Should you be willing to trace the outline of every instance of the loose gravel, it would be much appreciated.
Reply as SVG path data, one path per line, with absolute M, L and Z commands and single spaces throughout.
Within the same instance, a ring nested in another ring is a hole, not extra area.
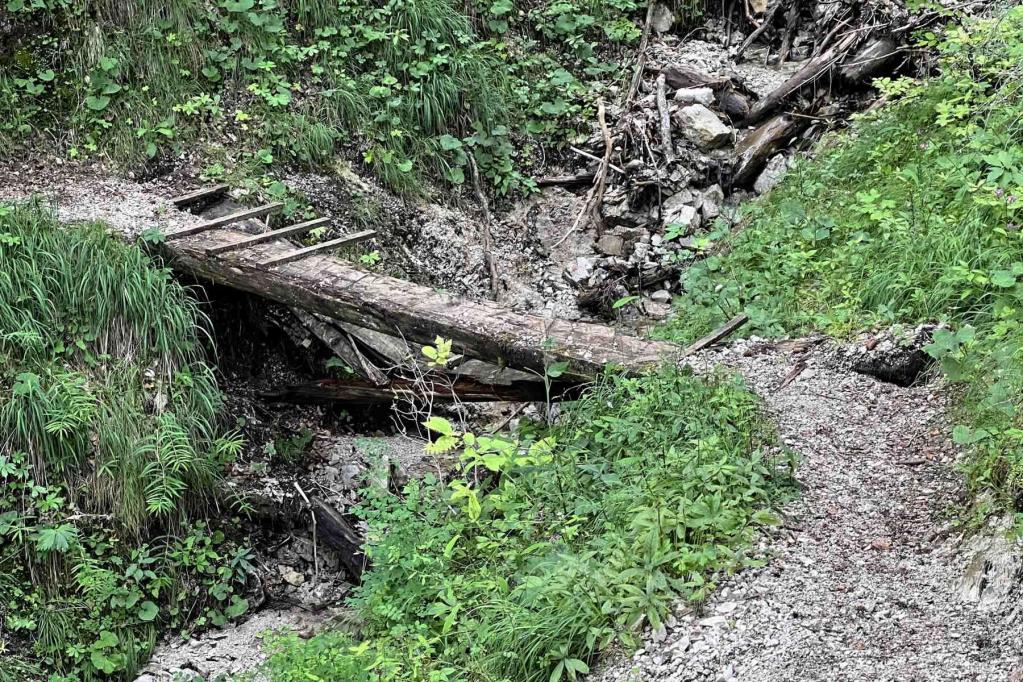
M 647 635 L 645 646 L 629 659 L 615 661 L 593 676 L 595 682 L 684 681 L 789 682 L 795 680 L 1019 680 L 1023 628 L 994 611 L 983 612 L 960 598 L 959 584 L 966 564 L 947 518 L 949 507 L 961 499 L 961 480 L 952 467 L 957 453 L 947 440 L 946 391 L 936 385 L 902 388 L 849 371 L 849 351 L 827 343 L 784 342 L 775 344 L 752 340 L 699 356 L 692 364 L 703 371 L 719 364 L 740 371 L 750 387 L 762 396 L 784 443 L 802 457 L 797 474 L 803 493 L 784 508 L 784 525 L 758 547 L 768 561 L 764 568 L 744 570 L 726 581 L 698 614 L 681 602 L 665 628 Z

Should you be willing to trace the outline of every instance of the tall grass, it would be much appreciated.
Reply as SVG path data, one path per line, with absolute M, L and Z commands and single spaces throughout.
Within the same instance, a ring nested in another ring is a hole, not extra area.
M 35 205 L 3 206 L 0 221 L 0 385 L 8 395 L 0 406 L 0 429 L 6 434 L 0 452 L 24 451 L 31 455 L 37 481 L 63 482 L 74 492 L 83 510 L 112 515 L 136 536 L 169 515 L 183 515 L 189 507 L 197 508 L 213 478 L 214 451 L 227 445 L 218 439 L 217 416 L 221 401 L 212 372 L 203 364 L 199 330 L 203 319 L 185 290 L 135 248 L 121 245 L 97 224 L 73 228 L 60 227 L 51 214 Z
M 972 489 L 980 496 L 983 509 L 1019 509 L 1023 486 L 1023 441 L 1018 430 L 1023 393 L 1023 347 L 1018 332 L 1023 313 L 1023 243 L 1020 230 L 1023 214 L 1023 8 L 1001 8 L 995 18 L 972 20 L 963 27 L 951 25 L 938 43 L 939 70 L 920 81 L 881 82 L 890 104 L 823 143 L 815 159 L 802 161 L 764 202 L 750 210 L 747 228 L 731 240 L 723 255 L 713 256 L 686 273 L 677 316 L 661 333 L 672 338 L 692 339 L 741 309 L 752 318 L 751 332 L 775 334 L 821 329 L 840 335 L 866 327 L 941 321 L 957 331 L 939 333 L 928 351 L 940 360 L 950 380 L 963 382 L 967 391 L 956 439 L 973 447 L 965 466 Z
M 222 464 L 239 450 L 239 441 L 223 435 L 219 414 L 221 399 L 212 371 L 203 363 L 203 318 L 186 291 L 139 250 L 107 234 L 102 225 L 62 226 L 48 209 L 31 203 L 0 206 L 0 435 L 0 571 L 11 580 L 0 580 L 0 648 L 8 632 L 19 632 L 30 641 L 39 665 L 51 672 L 73 673 L 90 682 L 133 673 L 156 639 L 157 601 L 181 587 L 151 557 L 159 547 L 170 547 L 190 519 L 207 511 Z M 32 656 L 0 661 L 0 677 L 33 668 Z

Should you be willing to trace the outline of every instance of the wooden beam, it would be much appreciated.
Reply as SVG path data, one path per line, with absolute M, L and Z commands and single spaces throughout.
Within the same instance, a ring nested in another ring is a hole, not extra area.
M 166 233 L 165 238 L 169 240 L 201 233 L 212 229 L 229 225 L 243 220 L 262 217 L 280 211 L 283 207 L 284 203 L 274 203 L 242 210 L 189 227 Z
M 229 189 L 229 185 L 225 184 L 220 184 L 209 187 L 201 188 L 178 196 L 169 200 L 171 204 L 180 209 L 205 201 L 216 198 L 223 194 Z
M 377 234 L 375 230 L 366 230 L 344 236 L 318 244 L 302 248 L 266 259 L 259 264 L 265 267 L 273 267 L 294 261 L 318 253 L 330 250 L 341 246 L 355 244 L 370 239 Z
M 277 239 L 292 237 L 303 234 L 323 225 L 329 224 L 330 217 L 321 217 L 279 229 L 244 238 L 237 241 L 208 248 L 206 252 L 211 255 L 216 255 L 260 244 Z

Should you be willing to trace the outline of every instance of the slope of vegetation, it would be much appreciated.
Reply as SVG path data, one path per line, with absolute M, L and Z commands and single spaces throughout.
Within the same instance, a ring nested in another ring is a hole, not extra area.
M 53 673 L 53 680 L 92 680 L 130 677 L 149 652 L 160 628 L 220 623 L 244 611 L 243 589 L 249 567 L 245 550 L 229 547 L 220 533 L 195 520 L 214 499 L 214 486 L 223 463 L 238 451 L 240 442 L 223 432 L 216 419 L 221 399 L 210 369 L 203 361 L 198 314 L 186 291 L 136 249 L 108 236 L 100 225 L 61 228 L 50 213 L 34 205 L 0 206 L 0 663 L 0 665 L 0 681 L 22 681 Z M 12 651 L 32 652 L 15 658 Z
M 561 0 L 552 3 L 521 0 L 486 0 L 464 3 L 451 0 L 260 0 L 91 2 L 84 0 L 5 0 L 11 23 L 6 38 L 0 33 L 0 84 L 0 150 L 37 138 L 56 138 L 72 156 L 102 155 L 127 164 L 182 150 L 183 143 L 205 139 L 232 140 L 231 149 L 210 154 L 209 176 L 217 176 L 237 165 L 251 172 L 278 162 L 329 167 L 342 147 L 360 158 L 394 188 L 415 189 L 425 171 L 459 185 L 465 181 L 469 150 L 497 189 L 504 192 L 525 182 L 517 169 L 529 143 L 522 132 L 556 140 L 572 133 L 580 114 L 607 85 L 625 74 L 599 56 L 638 39 L 638 0 Z
M 698 379 L 686 372 L 669 370 L 636 380 L 611 376 L 570 409 L 566 419 L 551 429 L 526 430 L 515 440 L 453 432 L 451 425 L 437 417 L 427 423 L 437 436 L 431 450 L 460 449 L 463 472 L 447 485 L 434 479 L 408 485 L 401 498 L 379 493 L 361 508 L 371 530 L 367 553 L 374 565 L 354 600 L 362 623 L 357 633 L 326 633 L 306 641 L 292 637 L 279 640 L 267 671 L 275 682 L 343 680 L 511 680 L 555 682 L 585 673 L 594 655 L 617 640 L 632 646 L 632 636 L 642 625 L 658 626 L 676 595 L 699 601 L 712 589 L 715 576 L 750 563 L 741 550 L 758 525 L 775 521 L 768 509 L 785 479 L 787 460 L 770 457 L 772 438 L 758 414 L 758 401 L 733 378 Z
M 953 382 L 963 383 L 962 425 L 955 429 L 955 439 L 973 447 L 964 465 L 973 493 L 983 494 L 980 515 L 998 509 L 1023 510 L 1023 432 L 1019 409 L 1023 395 L 1023 152 L 1023 8 L 1013 7 L 990 19 L 975 20 L 926 39 L 940 54 L 937 72 L 930 78 L 880 83 L 889 103 L 822 146 L 818 158 L 800 163 L 766 201 L 750 210 L 746 229 L 685 275 L 686 296 L 679 299 L 677 320 L 662 331 L 669 338 L 692 339 L 741 309 L 751 314 L 753 333 L 780 334 L 819 329 L 840 335 L 865 327 L 938 321 L 947 325 L 927 348 Z

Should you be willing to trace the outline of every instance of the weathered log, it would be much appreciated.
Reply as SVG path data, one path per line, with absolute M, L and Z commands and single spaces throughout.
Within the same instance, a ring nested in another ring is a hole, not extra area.
M 850 82 L 857 83 L 866 81 L 876 75 L 885 71 L 898 59 L 900 52 L 898 44 L 891 38 L 886 36 L 870 40 L 859 49 L 852 56 L 840 69 L 841 76 Z
M 687 88 L 708 87 L 715 89 L 723 87 L 730 82 L 729 78 L 721 76 L 714 76 L 693 67 L 685 65 L 677 65 L 662 69 L 659 74 L 664 75 L 667 85 L 674 90 Z
M 291 310 L 302 324 L 339 358 L 349 365 L 358 375 L 368 380 L 374 385 L 383 386 L 388 383 L 388 378 L 382 371 L 367 360 L 352 342 L 347 334 L 333 326 L 328 318 L 312 314 L 292 306 Z
M 389 403 L 395 400 L 415 397 L 432 402 L 543 402 L 548 399 L 561 400 L 577 397 L 581 389 L 579 384 L 558 381 L 551 384 L 549 397 L 544 381 L 516 381 L 505 384 L 486 384 L 467 377 L 456 377 L 447 384 L 442 380 L 418 383 L 402 378 L 392 379 L 388 385 L 379 386 L 362 379 L 327 379 L 285 386 L 261 392 L 260 397 L 273 401 L 300 402 L 334 402 L 347 405 L 361 405 Z
M 357 582 L 368 565 L 362 549 L 363 539 L 358 531 L 339 511 L 327 502 L 314 496 L 309 496 L 309 506 L 297 494 L 287 493 L 282 496 L 269 495 L 263 490 L 248 490 L 239 495 L 246 505 L 246 517 L 265 526 L 292 528 L 308 528 L 313 531 L 310 514 L 315 518 L 316 539 L 334 551 Z
M 853 30 L 836 44 L 818 56 L 811 59 L 800 69 L 777 88 L 753 106 L 745 123 L 749 125 L 755 125 L 769 116 L 792 95 L 806 86 L 811 85 L 831 75 L 835 67 L 855 45 L 860 36 Z
M 796 118 L 782 114 L 770 119 L 748 135 L 736 146 L 733 159 L 733 172 L 731 183 L 733 187 L 747 187 L 753 183 L 770 158 L 780 149 L 787 145 L 789 141 L 806 127 L 808 120 L 804 118 Z
M 748 97 L 730 86 L 726 86 L 718 91 L 716 95 L 717 104 L 719 109 L 726 114 L 731 121 L 740 121 L 748 117 L 750 110 L 750 101 Z
M 595 178 L 595 173 L 584 172 L 570 175 L 549 176 L 536 179 L 536 186 L 541 187 L 563 186 L 565 187 L 584 186 L 592 185 Z
M 233 229 L 217 229 L 162 244 L 164 252 L 173 268 L 198 278 L 233 287 L 361 327 L 392 334 L 399 333 L 408 340 L 428 344 L 439 336 L 452 341 L 454 351 L 505 366 L 542 373 L 554 362 L 568 363 L 563 379 L 584 382 L 599 375 L 607 365 L 617 365 L 632 373 L 642 372 L 678 354 L 679 348 L 673 344 L 637 338 L 603 325 L 548 319 L 533 315 L 519 314 L 490 301 L 472 301 L 392 277 L 375 274 L 330 256 L 319 254 L 271 268 L 259 264 L 294 248 L 284 242 L 272 242 L 222 258 L 208 257 L 206 249 L 246 237 Z
M 362 547 L 364 540 L 351 524 L 333 507 L 318 497 L 312 497 L 310 501 L 316 521 L 316 535 L 318 540 L 323 540 L 326 544 L 337 552 L 342 562 L 355 581 L 360 581 L 363 573 L 368 567 L 369 563 L 363 552 Z

